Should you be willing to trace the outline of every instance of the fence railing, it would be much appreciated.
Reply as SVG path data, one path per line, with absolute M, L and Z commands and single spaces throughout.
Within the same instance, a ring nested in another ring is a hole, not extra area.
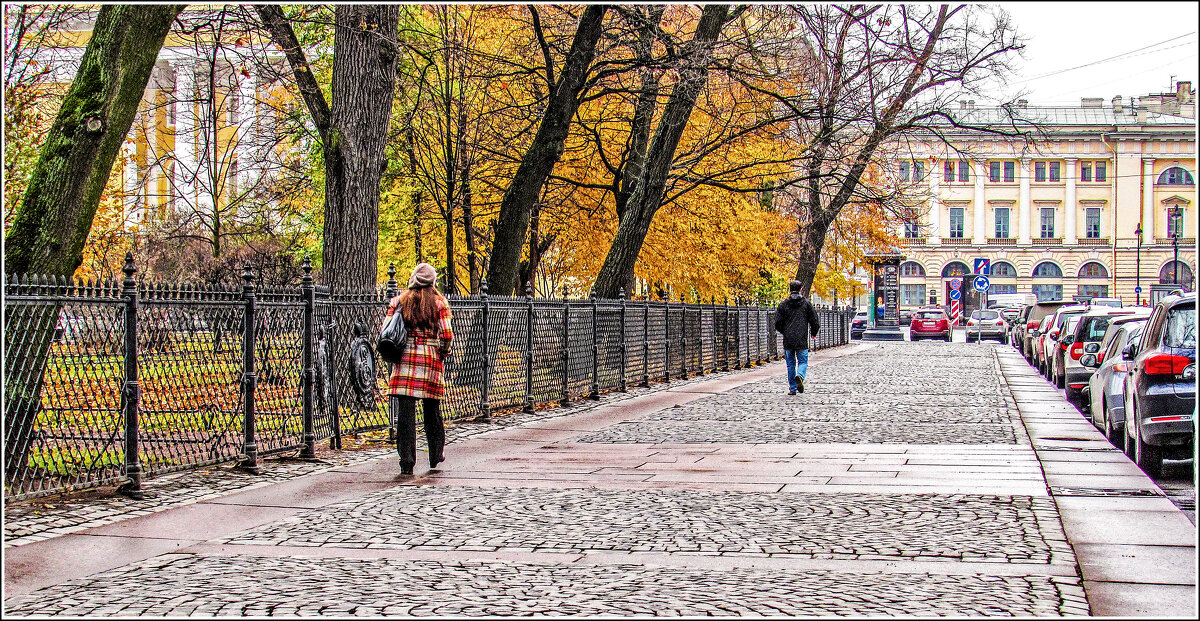
M 374 341 L 397 283 L 365 292 L 334 292 L 314 284 L 308 262 L 299 288 L 258 288 L 248 265 L 241 286 L 158 284 L 136 281 L 132 258 L 127 256 L 124 280 L 97 283 L 17 276 L 5 284 L 5 497 L 16 498 L 117 483 L 125 494 L 140 497 L 142 476 L 237 460 L 246 471 L 258 472 L 262 456 L 289 450 L 311 458 L 318 440 L 340 449 L 343 435 L 389 427 L 386 392 L 389 369 L 374 353 Z M 450 296 L 455 342 L 445 364 L 446 396 L 442 410 L 447 419 L 488 418 L 494 411 L 519 408 L 527 410 L 689 376 L 752 366 L 782 356 L 780 336 L 773 331 L 774 307 L 598 299 L 555 299 L 491 296 Z M 822 326 L 812 350 L 848 343 L 850 311 L 818 308 Z

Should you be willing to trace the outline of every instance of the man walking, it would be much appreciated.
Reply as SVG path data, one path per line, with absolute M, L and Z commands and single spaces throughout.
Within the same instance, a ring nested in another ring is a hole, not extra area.
M 800 294 L 802 284 L 798 281 L 792 280 L 789 285 L 790 291 L 789 297 L 780 303 L 776 311 L 775 330 L 783 335 L 784 351 L 787 368 L 789 388 L 789 396 L 804 392 L 804 379 L 807 370 L 809 351 L 809 336 L 816 337 L 820 328 L 818 316 L 810 302 Z

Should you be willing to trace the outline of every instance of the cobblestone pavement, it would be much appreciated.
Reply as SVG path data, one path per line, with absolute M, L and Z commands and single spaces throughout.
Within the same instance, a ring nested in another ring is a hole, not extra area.
M 1087 614 L 1084 594 L 1073 578 L 1041 576 L 1002 576 L 831 572 L 734 568 L 719 572 L 637 564 L 564 565 L 489 561 L 401 561 L 366 559 L 263 558 L 251 556 L 224 557 L 168 554 L 104 576 L 105 580 L 80 580 L 46 589 L 41 598 L 12 602 L 7 613 L 82 616 L 182 615 L 201 616 L 424 616 L 543 615 L 766 616 L 795 615 L 982 616 L 1047 616 Z M 247 585 L 253 585 L 253 598 L 247 598 Z
M 523 466 L 471 485 L 466 471 L 457 479 L 420 479 L 298 513 L 217 539 L 191 551 L 165 554 L 6 600 L 7 613 L 81 616 L 138 615 L 251 616 L 338 615 L 558 615 L 753 616 L 776 615 L 1033 616 L 1086 615 L 1090 609 L 1053 500 L 1046 496 L 980 494 L 792 491 L 761 492 L 722 490 L 720 479 L 710 479 L 710 488 L 626 489 L 613 477 L 597 488 L 582 479 L 569 488 L 531 485 L 540 464 L 528 452 L 508 458 Z M 790 398 L 778 376 L 699 398 L 580 431 L 558 445 L 601 450 L 604 444 L 693 443 L 710 448 L 779 443 L 977 444 L 1005 446 L 996 461 L 1030 443 L 1000 374 L 992 346 L 889 343 L 813 363 L 807 392 Z M 583 412 L 591 406 L 513 417 L 504 427 Z M 730 475 L 753 476 L 733 455 L 722 465 Z

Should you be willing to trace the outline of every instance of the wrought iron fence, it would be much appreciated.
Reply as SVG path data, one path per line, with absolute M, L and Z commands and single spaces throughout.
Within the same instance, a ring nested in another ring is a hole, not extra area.
M 142 476 L 238 459 L 241 468 L 257 473 L 261 456 L 290 450 L 311 458 L 318 440 L 340 449 L 343 435 L 389 427 L 386 393 L 389 370 L 374 354 L 374 340 L 397 286 L 393 277 L 385 288 L 358 292 L 334 292 L 314 284 L 307 261 L 300 288 L 257 288 L 248 265 L 241 286 L 151 284 L 137 281 L 128 255 L 124 280 L 87 283 L 50 278 L 13 278 L 5 284 L 5 496 L 16 499 L 105 484 L 120 484 L 122 492 L 139 497 Z M 482 296 L 449 296 L 455 340 L 445 367 L 447 394 L 442 410 L 447 419 L 488 418 L 493 411 L 556 404 L 688 376 L 747 367 L 781 357 L 781 336 L 773 331 L 774 307 L 646 301 L 488 296 L 485 284 Z M 850 312 L 818 307 L 822 328 L 811 348 L 820 349 L 848 343 Z

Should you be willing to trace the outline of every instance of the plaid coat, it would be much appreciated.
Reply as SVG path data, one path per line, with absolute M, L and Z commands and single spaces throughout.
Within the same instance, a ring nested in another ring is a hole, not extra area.
M 442 399 L 446 391 L 443 381 L 443 360 L 449 353 L 453 335 L 451 328 L 451 312 L 447 301 L 443 298 L 438 299 L 440 319 L 436 330 L 409 328 L 407 342 L 399 364 L 393 365 L 392 371 L 389 381 L 389 394 L 422 398 Z M 390 317 L 397 309 L 400 299 L 398 295 L 390 301 L 387 316 Z

